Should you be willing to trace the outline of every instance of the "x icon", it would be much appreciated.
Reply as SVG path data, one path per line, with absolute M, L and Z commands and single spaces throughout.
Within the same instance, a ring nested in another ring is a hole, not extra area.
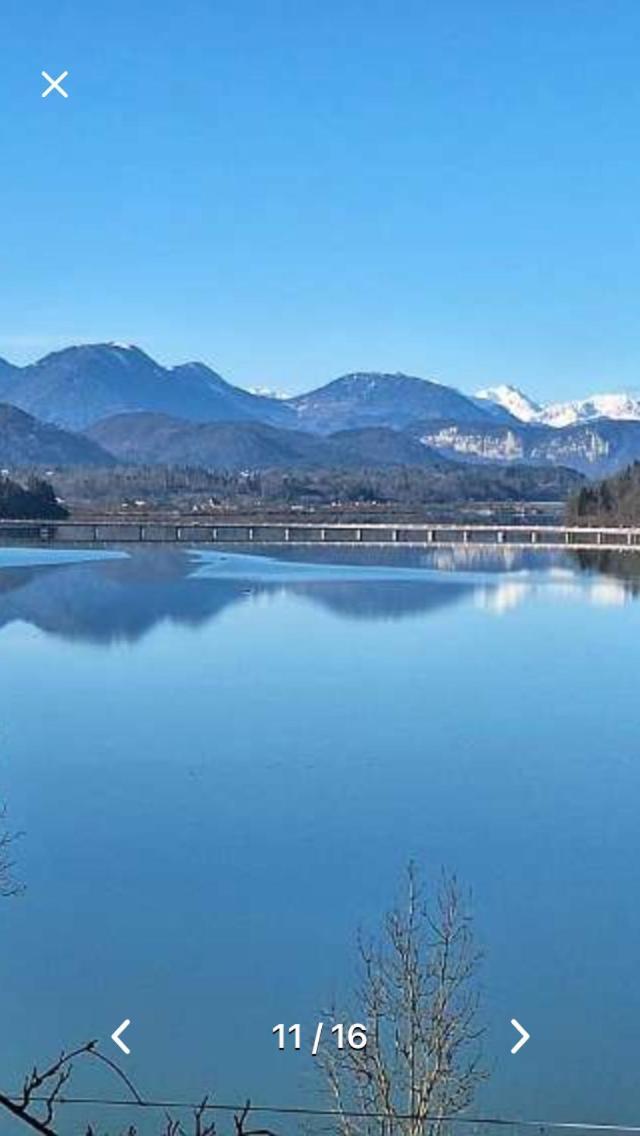
M 41 73 L 42 77 L 50 84 L 42 93 L 42 98 L 46 97 L 55 89 L 64 99 L 68 98 L 68 93 L 64 90 L 60 84 L 67 77 L 69 73 L 66 69 L 54 80 L 44 69 Z

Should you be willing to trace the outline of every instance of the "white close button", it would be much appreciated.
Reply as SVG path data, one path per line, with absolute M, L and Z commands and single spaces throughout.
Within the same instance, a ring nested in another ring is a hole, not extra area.
M 60 84 L 66 79 L 69 73 L 67 70 L 63 71 L 56 79 L 53 79 L 48 72 L 43 70 L 41 73 L 42 77 L 50 84 L 42 93 L 42 98 L 46 98 L 53 90 L 57 91 L 64 99 L 68 98 L 68 92 L 66 92 Z

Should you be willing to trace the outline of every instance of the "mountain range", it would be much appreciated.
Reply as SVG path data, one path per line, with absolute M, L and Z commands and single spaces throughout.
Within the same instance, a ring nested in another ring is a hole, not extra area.
M 378 424 L 398 429 L 418 418 L 454 418 L 459 421 L 476 421 L 482 413 L 472 399 L 451 388 L 412 376 L 364 373 L 348 374 L 304 395 L 287 398 L 256 394 L 232 385 L 203 363 L 191 362 L 166 369 L 136 346 L 113 343 L 75 346 L 50 354 L 33 364 L 20 368 L 0 359 L 0 402 L 13 404 L 40 419 L 73 430 L 81 430 L 106 417 L 136 411 L 155 412 L 198 422 L 253 421 L 316 433 L 332 433 L 338 430 Z
M 479 406 L 486 408 L 487 402 L 500 411 L 504 411 L 523 422 L 550 426 L 558 428 L 572 426 L 602 418 L 629 421 L 640 421 L 640 395 L 628 392 L 597 394 L 572 401 L 551 403 L 543 405 L 536 402 L 518 388 L 510 385 L 502 385 L 477 392 L 475 399 Z
M 418 466 L 449 465 L 450 460 L 432 450 L 417 437 L 385 427 L 366 427 L 322 436 L 299 430 L 283 429 L 259 422 L 225 423 L 193 423 L 163 415 L 140 413 L 114 416 L 99 422 L 86 433 L 87 438 L 124 464 L 152 464 L 188 465 L 232 470 L 315 466 L 338 467 L 407 465 Z
M 190 362 L 166 369 L 135 345 L 106 343 L 68 347 L 22 368 L 0 359 L 0 465 L 106 465 L 115 462 L 201 465 L 213 468 L 281 468 L 298 465 L 427 465 L 445 461 L 567 466 L 594 477 L 605 475 L 640 457 L 640 397 L 629 394 L 602 394 L 571 402 L 541 405 L 514 386 L 489 387 L 470 397 L 451 387 L 412 375 L 364 372 L 349 373 L 303 395 L 284 397 L 241 389 L 201 362 Z

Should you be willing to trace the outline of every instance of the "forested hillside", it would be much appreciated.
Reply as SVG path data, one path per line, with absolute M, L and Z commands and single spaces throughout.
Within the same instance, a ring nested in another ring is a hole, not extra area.
M 155 466 L 117 466 L 108 470 L 90 469 L 58 469 L 55 474 L 58 490 L 71 509 L 90 506 L 101 509 L 139 501 L 151 508 L 174 507 L 186 512 L 210 506 L 268 505 L 299 506 L 326 504 L 376 503 L 380 505 L 421 505 L 478 501 L 563 501 L 583 482 L 581 476 L 570 469 L 552 468 L 490 466 L 474 467 L 444 461 L 434 467 L 363 467 L 350 469 L 297 467 L 239 472 L 198 468 Z
M 67 510 L 59 504 L 52 486 L 45 480 L 35 477 L 30 478 L 24 486 L 6 476 L 0 476 L 0 519 L 62 519 L 68 515 Z
M 636 461 L 620 473 L 594 484 L 585 484 L 569 500 L 567 508 L 567 519 L 570 524 L 583 524 L 640 525 L 640 462 Z

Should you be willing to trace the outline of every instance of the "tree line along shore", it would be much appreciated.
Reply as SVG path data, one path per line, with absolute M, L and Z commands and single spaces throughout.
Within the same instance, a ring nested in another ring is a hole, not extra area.
M 44 472 L 36 468 L 0 475 L 0 519 L 61 519 L 94 511 L 101 514 L 162 513 L 214 514 L 224 510 L 260 515 L 319 509 L 339 515 L 421 518 L 426 510 L 435 517 L 476 507 L 497 512 L 522 505 L 530 513 L 557 504 L 553 519 L 576 525 L 632 525 L 640 523 L 640 462 L 635 462 L 623 471 L 597 482 L 587 482 L 583 476 L 562 467 L 449 465 L 426 470 L 398 465 L 381 469 L 305 469 L 230 471 L 184 467 L 118 466 L 109 469 L 67 468 Z

